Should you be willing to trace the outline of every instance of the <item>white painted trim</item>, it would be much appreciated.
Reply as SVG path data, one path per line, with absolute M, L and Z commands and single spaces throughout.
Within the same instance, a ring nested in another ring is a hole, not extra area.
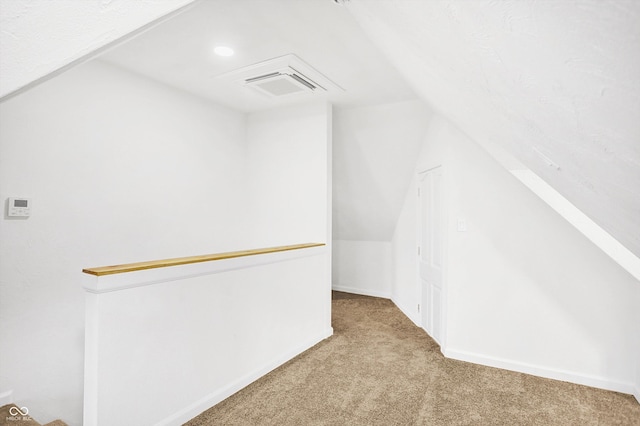
M 633 394 L 633 395 L 638 402 L 639 404 L 640 402 L 640 385 L 636 384 Z
M 88 426 L 98 426 L 98 382 L 99 360 L 99 295 L 89 292 L 85 292 L 85 342 L 84 365 L 84 382 L 83 405 L 83 425 Z
M 513 175 L 583 234 L 598 247 L 632 275 L 635 279 L 640 280 L 640 259 L 606 231 L 603 229 L 541 178 L 530 170 L 509 170 Z
M 619 382 L 605 377 L 592 376 L 570 371 L 541 366 L 500 358 L 460 350 L 452 349 L 443 349 L 443 355 L 447 358 L 498 368 L 528 374 L 536 376 L 578 384 L 628 394 L 635 394 L 637 399 L 638 397 L 634 392 L 634 385 L 630 383 Z
M 327 145 L 326 150 L 327 159 L 326 163 L 327 167 L 326 174 L 326 202 L 327 206 L 326 215 L 326 249 L 328 254 L 327 259 L 327 277 L 329 277 L 326 281 L 328 296 L 331 300 L 331 281 L 333 266 L 333 176 L 333 105 L 330 103 L 326 103 L 326 108 L 327 118 L 326 122 L 327 126 Z M 331 324 L 332 312 L 331 302 L 329 302 L 325 309 L 325 324 Z
M 403 306 L 396 301 L 392 295 L 391 300 L 402 313 L 408 318 L 417 326 L 421 328 L 422 328 L 420 315 L 419 317 L 418 313 L 417 312 L 414 316 L 410 314 L 411 310 Z
M 267 363 L 262 367 L 242 377 L 220 390 L 208 395 L 174 414 L 157 423 L 156 426 L 166 426 L 181 425 L 227 398 L 298 355 L 312 347 L 323 340 L 333 335 L 333 329 L 329 328 L 323 333 L 308 340 L 298 347 Z
M 332 284 L 332 290 L 349 293 L 382 298 L 391 299 L 391 291 L 383 291 L 371 289 L 365 289 L 347 286 L 339 284 Z
M 184 279 L 258 266 L 323 254 L 328 252 L 326 245 L 307 248 L 270 253 L 204 262 L 143 270 L 131 272 L 99 276 L 84 274 L 83 288 L 90 293 L 99 294 Z
M 2 406 L 13 403 L 13 390 L 10 390 L 0 393 L 0 406 Z

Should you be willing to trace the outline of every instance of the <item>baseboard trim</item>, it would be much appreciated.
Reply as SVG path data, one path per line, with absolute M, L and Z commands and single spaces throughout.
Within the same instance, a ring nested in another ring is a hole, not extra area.
M 587 375 L 569 371 L 556 369 L 494 357 L 484 355 L 470 352 L 447 348 L 443 351 L 444 357 L 458 360 L 532 375 L 562 381 L 628 394 L 634 394 L 638 397 L 633 384 L 614 381 L 603 377 Z
M 634 390 L 634 391 L 633 395 L 639 404 L 640 404 L 640 387 L 636 386 Z
M 349 293 L 362 295 L 382 298 L 391 299 L 391 295 L 390 291 L 384 291 L 369 289 L 365 289 L 353 287 L 346 286 L 338 284 L 332 284 L 332 290 Z
M 155 426 L 178 426 L 183 424 L 247 386 L 268 373 L 325 339 L 333 335 L 333 328 L 329 327 L 328 329 L 311 339 L 307 340 L 302 344 L 263 366 L 249 373 L 219 390 L 210 394 L 170 416 L 155 424 Z
M 2 406 L 13 403 L 13 390 L 9 390 L 0 393 L 0 406 Z
M 421 328 L 422 327 L 420 319 L 417 315 L 417 314 L 414 315 L 410 314 L 411 311 L 402 305 L 397 302 L 392 296 L 391 300 L 402 313 L 407 317 L 417 326 Z

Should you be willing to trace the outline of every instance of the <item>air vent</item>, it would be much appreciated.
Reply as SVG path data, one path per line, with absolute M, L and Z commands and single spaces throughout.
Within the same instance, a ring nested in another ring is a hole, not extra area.
M 231 79 L 268 97 L 280 99 L 299 96 L 304 94 L 311 95 L 322 93 L 341 93 L 343 89 L 294 55 L 291 54 L 255 64 L 216 77 L 223 80 Z
M 314 82 L 292 68 L 287 69 L 258 76 L 245 79 L 245 84 L 254 88 L 269 96 L 276 97 L 285 96 L 318 90 L 325 91 L 320 85 Z

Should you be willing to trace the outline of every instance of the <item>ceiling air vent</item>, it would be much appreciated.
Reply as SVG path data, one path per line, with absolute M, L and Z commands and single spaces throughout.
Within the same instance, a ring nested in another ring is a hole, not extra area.
M 269 96 L 276 97 L 284 96 L 306 92 L 312 92 L 318 90 L 325 91 L 325 89 L 321 86 L 292 68 L 288 67 L 285 69 L 258 76 L 245 79 L 245 84 L 254 88 Z
M 345 92 L 342 88 L 330 80 L 322 74 L 293 54 L 290 54 L 255 64 L 217 76 L 222 81 L 234 81 L 263 95 L 273 99 L 285 99 L 296 97 L 300 95 L 335 94 Z

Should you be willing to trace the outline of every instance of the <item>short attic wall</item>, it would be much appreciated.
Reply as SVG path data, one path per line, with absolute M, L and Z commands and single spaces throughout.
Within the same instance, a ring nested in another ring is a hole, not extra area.
M 392 271 L 391 242 L 383 241 L 363 241 L 335 240 L 333 246 L 332 286 L 334 290 L 385 298 L 391 298 Z

